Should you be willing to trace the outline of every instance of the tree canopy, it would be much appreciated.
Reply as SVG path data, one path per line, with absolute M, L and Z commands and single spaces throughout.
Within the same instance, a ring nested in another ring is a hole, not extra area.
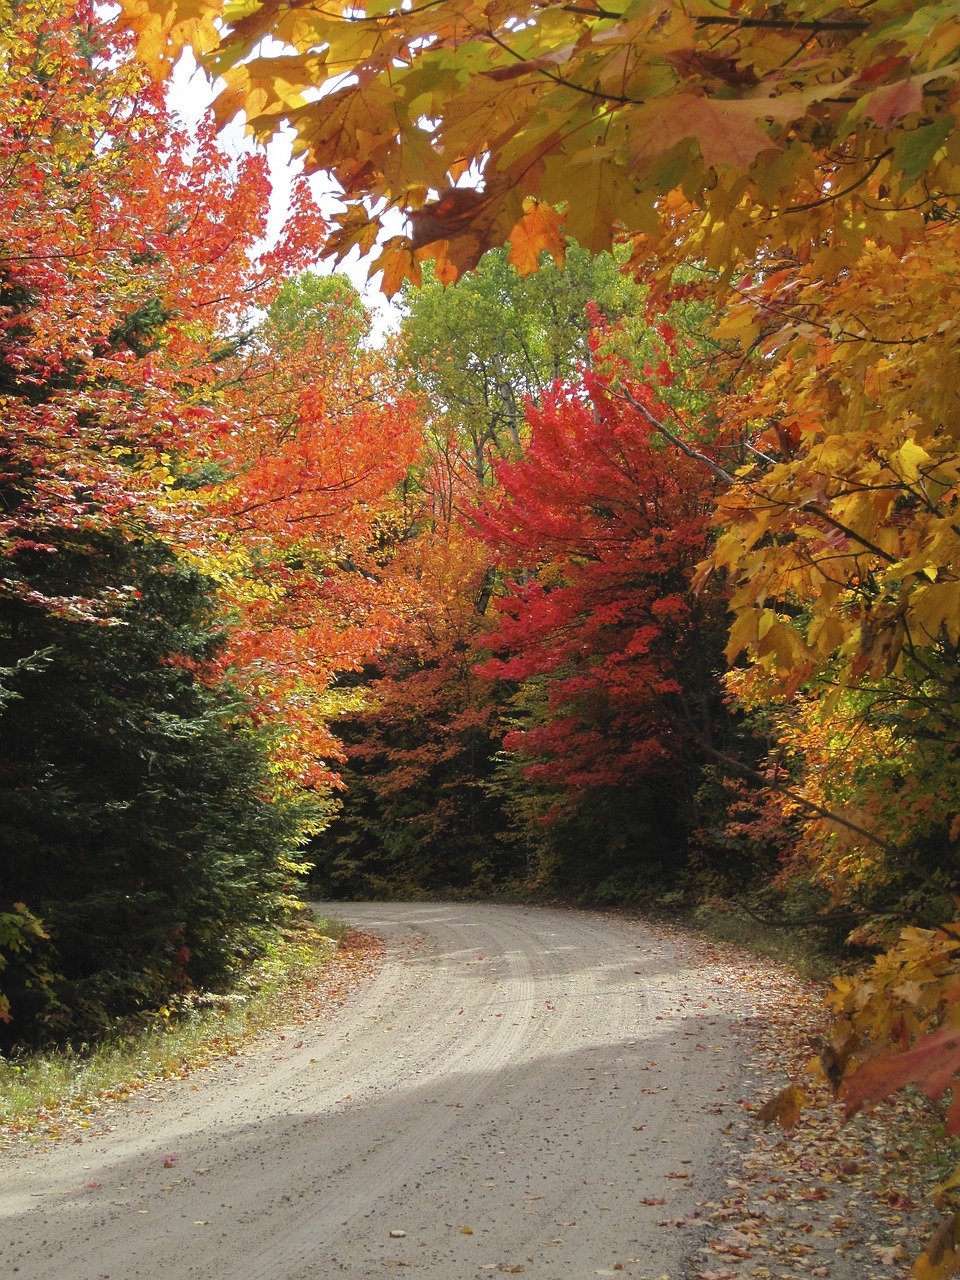
M 460 448 L 480 484 L 488 476 L 493 458 L 519 452 L 526 404 L 539 402 L 557 380 L 573 378 L 590 359 L 590 338 L 597 316 L 617 320 L 640 309 L 641 292 L 610 254 L 593 255 L 571 244 L 562 271 L 547 259 L 536 273 L 521 277 L 502 250 L 489 251 L 471 274 L 445 286 L 427 267 L 421 286 L 406 286 L 401 294 L 405 312 L 400 331 L 401 359 L 410 371 L 414 385 L 426 393 L 438 449 Z
M 222 123 L 242 111 L 257 137 L 269 137 L 285 121 L 292 125 L 308 170 L 332 173 L 348 202 L 329 245 L 336 253 L 373 248 L 387 209 L 403 210 L 412 230 L 387 242 L 376 264 L 390 293 L 404 277 L 416 277 L 424 248 L 452 276 L 475 264 L 485 249 L 508 242 L 519 269 L 533 269 L 543 248 L 562 258 L 565 232 L 591 251 L 609 247 L 617 227 L 655 237 L 670 233 L 680 212 L 696 207 L 703 217 L 682 236 L 687 251 L 723 267 L 748 261 L 770 238 L 798 250 L 816 227 L 856 244 L 866 236 L 897 246 L 956 188 L 960 155 L 955 141 L 958 35 L 954 3 L 883 0 L 879 3 L 747 0 L 743 2 L 592 0 L 582 4 L 465 0 L 410 6 L 376 2 L 292 8 L 278 0 L 125 0 L 125 14 L 138 31 L 140 56 L 158 72 L 189 43 L 224 84 L 215 109 Z

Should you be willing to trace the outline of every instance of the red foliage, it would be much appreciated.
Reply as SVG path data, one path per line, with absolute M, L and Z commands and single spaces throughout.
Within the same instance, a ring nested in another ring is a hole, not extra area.
M 715 603 L 696 598 L 689 587 L 693 570 L 705 551 L 714 479 L 703 465 L 678 453 L 658 435 L 642 412 L 617 395 L 599 378 L 588 375 L 582 388 L 557 389 L 540 410 L 529 410 L 531 436 L 525 459 L 497 467 L 499 493 L 475 516 L 481 535 L 513 578 L 498 605 L 502 617 L 489 643 L 496 655 L 482 669 L 485 675 L 511 681 L 542 679 L 547 687 L 547 718 L 505 738 L 507 749 L 519 749 L 533 761 L 528 774 L 578 787 L 618 784 L 669 771 L 686 748 L 686 731 L 695 719 L 698 731 L 708 731 L 711 635 L 720 629 Z M 648 387 L 631 392 L 655 419 L 664 412 Z
M 289 234 L 270 252 L 260 252 L 270 188 L 263 156 L 248 156 L 238 162 L 218 149 L 211 125 L 190 134 L 172 125 L 161 90 L 129 62 L 125 38 L 108 34 L 93 5 L 82 1 L 17 10 L 7 36 L 0 78 L 6 120 L 0 141 L 0 391 L 5 412 L 0 458 L 4 499 L 0 513 L 0 554 L 15 552 L 25 539 L 44 543 L 43 530 L 125 529 L 137 537 L 146 527 L 176 543 L 185 515 L 170 504 L 167 449 L 202 451 L 210 438 L 230 432 L 232 423 L 217 395 L 223 371 L 215 350 L 254 305 L 267 306 L 285 275 L 313 258 L 326 230 L 304 184 L 296 188 Z
M 216 580 L 233 625 L 223 663 L 260 717 L 281 727 L 276 751 L 297 783 L 327 782 L 340 746 L 326 728 L 330 709 L 322 705 L 333 671 L 358 667 L 367 649 L 396 636 L 400 615 L 385 573 L 380 534 L 393 519 L 393 492 L 420 448 L 417 420 L 409 400 L 396 390 L 386 357 L 357 351 L 355 317 L 331 315 L 315 330 L 240 341 L 256 309 L 267 311 L 285 279 L 315 262 L 326 228 L 305 182 L 295 183 L 287 223 L 277 243 L 263 249 L 270 190 L 265 156 L 231 157 L 218 148 L 212 122 L 186 133 L 169 117 L 162 90 L 129 63 L 124 35 L 110 35 L 90 4 L 55 0 L 41 14 L 18 9 L 0 70 L 6 126 L 0 138 L 0 352 L 0 557 L 32 548 L 55 554 L 58 538 L 98 530 L 163 539 Z M 99 599 L 42 597 L 9 565 L 0 576 L 0 590 L 33 605 L 103 622 L 120 620 L 128 596 L 106 592 Z

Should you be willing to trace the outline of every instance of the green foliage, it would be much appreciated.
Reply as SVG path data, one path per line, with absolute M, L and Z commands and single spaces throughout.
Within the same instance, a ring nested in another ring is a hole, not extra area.
M 539 402 L 556 380 L 569 378 L 590 361 L 591 312 L 613 322 L 640 309 L 641 293 L 610 254 L 593 255 L 571 244 L 563 271 L 547 260 L 538 272 L 522 278 L 500 249 L 486 255 L 472 274 L 446 286 L 427 272 L 422 287 L 405 286 L 402 297 L 407 313 L 401 328 L 401 356 L 444 429 L 453 427 L 469 457 L 472 471 L 481 483 L 487 478 L 491 457 L 514 454 L 520 447 L 526 402 Z
M 0 1128 L 4 1137 L 27 1131 L 33 1136 L 41 1126 L 51 1138 L 61 1136 L 64 1130 L 79 1124 L 102 1102 L 123 1099 L 149 1081 L 180 1075 L 226 1056 L 237 1054 L 250 1038 L 299 1014 L 315 985 L 323 981 L 324 974 L 351 928 L 336 918 L 313 919 L 306 910 L 222 998 L 177 999 L 135 1028 L 126 1027 L 92 1045 L 74 1049 L 50 1047 L 0 1058 Z
M 267 317 L 258 330 L 258 339 L 268 345 L 280 342 L 296 347 L 298 338 L 301 343 L 308 333 L 329 332 L 332 341 L 343 342 L 354 348 L 370 334 L 369 314 L 357 290 L 348 277 L 339 273 L 323 275 L 308 271 L 284 282 L 277 296 L 270 306 Z
M 48 940 L 35 933 L 29 950 L 8 952 L 3 982 L 12 1015 L 5 1041 L 83 1039 L 105 1030 L 110 1020 L 154 1007 L 176 990 L 219 982 L 254 953 L 284 915 L 293 883 L 298 814 L 292 804 L 272 800 L 262 744 L 229 691 L 205 680 L 204 670 L 222 641 L 215 622 L 215 601 L 205 580 L 156 542 L 129 544 L 108 535 L 77 539 L 64 534 L 51 538 L 52 551 L 21 551 L 16 569 L 46 600 L 72 592 L 127 601 L 98 625 L 12 599 L 0 604 L 0 660 L 9 668 L 40 650 L 49 651 L 45 663 L 22 664 L 9 681 L 13 697 L 0 717 L 0 904 L 19 903 L 41 922 Z M 48 970 L 40 982 L 35 966 L 38 952 Z
M 571 792 L 567 787 L 526 777 L 531 762 L 518 752 L 501 752 L 489 788 L 502 804 L 507 824 L 499 839 L 524 859 L 528 887 L 559 891 L 591 905 L 652 902 L 682 880 L 686 862 L 683 852 L 686 814 L 682 796 L 647 781 L 633 785 L 602 786 Z

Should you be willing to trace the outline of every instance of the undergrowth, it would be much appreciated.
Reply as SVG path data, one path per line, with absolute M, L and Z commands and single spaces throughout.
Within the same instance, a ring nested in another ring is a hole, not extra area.
M 56 1138 L 62 1128 L 92 1127 L 92 1117 L 105 1101 L 124 1098 L 148 1082 L 187 1073 L 220 1057 L 236 1054 L 249 1038 L 285 1020 L 288 1005 L 306 980 L 325 966 L 350 927 L 335 918 L 306 919 L 284 932 L 282 941 L 240 978 L 229 993 L 191 998 L 157 1012 L 143 1025 L 94 1045 L 84 1045 L 72 1050 L 53 1050 L 0 1059 L 0 1144 L 41 1125 L 47 1137 Z
M 768 924 L 750 914 L 735 903 L 710 901 L 701 903 L 694 909 L 690 922 L 693 927 L 718 940 L 733 943 L 762 957 L 788 966 L 808 981 L 824 984 L 842 967 L 843 959 L 832 936 L 824 928 L 805 926 L 789 926 Z

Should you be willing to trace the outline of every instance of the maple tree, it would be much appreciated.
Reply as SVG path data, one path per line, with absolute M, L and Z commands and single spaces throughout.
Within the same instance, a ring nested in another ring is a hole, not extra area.
M 322 228 L 305 187 L 294 190 L 295 225 L 277 246 L 250 259 L 264 230 L 268 181 L 263 157 L 246 157 L 237 167 L 218 149 L 209 122 L 193 135 L 171 127 L 159 88 L 147 84 L 122 41 L 111 47 L 117 62 L 110 66 L 101 25 L 88 7 L 17 5 L 0 68 L 9 126 L 3 133 L 2 235 L 0 241 L 4 358 L 0 385 L 5 411 L 2 549 L 15 550 L 50 523 L 78 530 L 120 526 L 174 536 L 182 521 L 169 502 L 171 449 L 202 445 L 213 416 L 204 391 L 220 374 L 214 356 L 257 298 L 267 301 L 289 270 L 315 253 Z
M 653 858 L 657 848 L 677 847 L 695 804 L 705 746 L 722 745 L 729 731 L 719 680 L 725 608 L 722 596 L 692 592 L 694 570 L 707 549 L 715 479 L 696 459 L 683 456 L 664 465 L 668 444 L 650 424 L 668 412 L 654 383 L 610 383 L 617 366 L 603 374 L 584 373 L 582 384 L 554 390 L 539 409 L 528 409 L 530 438 L 523 458 L 496 467 L 498 486 L 474 517 L 506 583 L 495 603 L 499 621 L 484 643 L 494 654 L 479 670 L 517 689 L 512 706 L 516 725 L 504 738 L 505 749 L 516 754 L 528 794 L 513 803 L 518 817 L 528 808 L 532 827 L 544 818 L 564 819 L 571 807 L 585 815 L 591 807 L 623 813 L 631 805 L 648 838 L 631 842 Z M 622 832 L 616 854 L 625 875 Z M 597 833 L 588 845 L 598 858 Z
M 509 656 L 491 661 L 487 670 L 512 681 L 545 675 L 551 684 L 551 705 L 560 715 L 548 725 L 524 735 L 528 751 L 554 761 L 543 769 L 588 785 L 677 766 L 678 738 L 669 718 L 659 711 L 661 700 L 682 692 L 674 661 L 681 634 L 691 635 L 690 650 L 711 648 L 697 633 L 706 619 L 688 586 L 695 567 L 703 555 L 713 486 L 708 474 L 691 461 L 667 469 L 660 464 L 661 448 L 642 413 L 617 398 L 595 376 L 585 376 L 585 397 L 572 389 L 530 412 L 531 438 L 523 460 L 498 466 L 498 498 L 476 516 L 484 538 L 496 549 L 501 570 L 514 578 L 508 594 L 496 604 L 503 616 L 489 643 Z M 691 692 L 691 714 L 698 720 L 703 691 Z M 637 388 L 645 407 L 657 408 L 650 391 Z M 561 713 L 567 706 L 577 724 L 576 731 Z M 608 724 L 609 742 L 594 727 Z M 704 713 L 702 722 L 708 735 L 712 717 Z
M 389 562 L 409 520 L 398 487 L 421 452 L 420 416 L 387 351 L 369 349 L 361 343 L 370 321 L 355 290 L 347 281 L 306 273 L 289 280 L 240 352 L 224 367 L 221 400 L 237 426 L 210 439 L 202 469 L 188 482 L 198 507 L 195 523 L 197 559 L 221 582 L 221 595 L 236 616 L 223 661 L 233 680 L 252 698 L 276 736 L 274 756 L 282 775 L 294 787 L 319 788 L 321 822 L 329 809 L 325 789 L 338 785 L 336 767 L 342 751 L 328 724 L 356 698 L 333 688 L 337 675 L 358 669 L 369 651 L 395 637 L 406 611 L 390 583 Z

